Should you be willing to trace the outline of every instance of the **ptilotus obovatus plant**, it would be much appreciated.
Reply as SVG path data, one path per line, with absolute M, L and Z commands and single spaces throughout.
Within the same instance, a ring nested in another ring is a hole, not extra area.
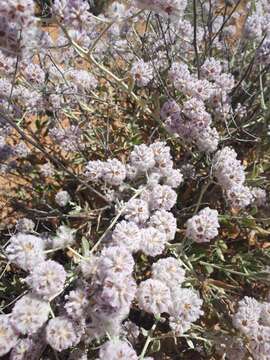
M 267 152 L 269 145 L 269 77 L 270 7 L 267 0 L 248 3 L 241 1 L 156 0 L 115 2 L 103 8 L 102 15 L 94 11 L 92 2 L 80 0 L 56 0 L 40 15 L 33 0 L 11 0 L 0 3 L 0 185 L 10 186 L 0 193 L 4 211 L 13 212 L 9 223 L 1 226 L 1 288 L 4 294 L 0 307 L 0 356 L 8 356 L 12 359 L 172 359 L 178 357 L 185 359 L 246 358 L 265 360 L 269 357 L 269 238 L 269 156 Z

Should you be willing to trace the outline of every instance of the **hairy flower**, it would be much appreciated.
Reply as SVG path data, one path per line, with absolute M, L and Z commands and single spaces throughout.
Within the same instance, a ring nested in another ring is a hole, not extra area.
M 81 329 L 71 320 L 63 316 L 61 317 L 56 317 L 50 320 L 46 328 L 46 339 L 49 345 L 54 349 L 58 351 L 61 351 L 78 344 L 80 340 L 82 333 Z
M 126 171 L 125 167 L 120 161 L 116 159 L 111 159 L 113 160 L 109 160 L 103 164 L 103 170 L 102 177 L 104 181 L 111 185 L 119 186 L 124 180 L 126 176 Z
M 169 310 L 171 316 L 169 320 L 171 328 L 178 334 L 181 335 L 185 332 L 190 328 L 192 323 L 198 320 L 203 313 L 201 307 L 203 302 L 195 291 L 191 289 L 185 289 L 177 288 L 172 295 L 172 304 Z
M 138 288 L 137 293 L 137 298 L 140 308 L 145 311 L 156 315 L 160 314 L 164 312 L 168 312 L 168 310 L 171 304 L 171 297 L 169 288 L 165 284 L 159 280 L 155 279 L 148 279 L 148 280 L 141 282 Z
M 146 171 L 149 169 L 153 168 L 155 164 L 155 160 L 153 150 L 149 147 L 144 144 L 140 144 L 142 145 L 136 145 L 132 151 L 130 155 L 130 159 L 131 165 L 138 169 L 140 171 Z
M 129 275 L 132 273 L 134 265 L 134 261 L 132 256 L 128 250 L 123 246 L 111 246 L 104 249 L 101 253 L 98 265 L 98 271 L 101 277 L 105 277 L 109 275 L 119 274 L 124 275 Z
M 175 191 L 171 189 L 172 188 L 167 185 L 157 185 L 153 188 L 151 196 L 151 208 L 154 209 L 159 209 L 170 210 L 175 204 L 177 199 L 177 195 Z
M 146 86 L 152 79 L 153 77 L 153 69 L 151 65 L 151 64 L 144 62 L 142 59 L 138 61 L 133 63 L 131 70 L 131 74 L 133 78 L 137 85 L 137 86 L 142 87 Z
M 64 297 L 66 301 L 64 307 L 67 313 L 72 319 L 77 320 L 83 319 L 86 316 L 89 305 L 90 304 L 89 299 L 90 295 L 85 289 L 81 288 L 77 288 L 77 289 L 70 291 L 68 295 Z
M 15 328 L 22 334 L 33 334 L 37 332 L 43 325 L 47 321 L 49 314 L 50 308 L 49 303 L 41 299 L 30 293 L 24 296 L 18 300 L 13 308 L 11 318 L 12 323 Z
M 56 234 L 57 235 L 52 238 L 52 247 L 55 248 L 64 248 L 70 246 L 74 244 L 75 240 L 73 233 L 73 230 L 68 227 L 64 225 L 61 225 L 57 230 Z
M 212 239 L 218 235 L 218 230 L 219 226 L 218 219 L 218 211 L 206 207 L 200 211 L 197 215 L 195 215 L 187 221 L 187 236 L 195 241 L 199 243 L 204 242 L 208 242 Z
M 159 230 L 159 229 L 149 226 L 151 227 L 146 228 L 142 230 L 142 238 L 140 244 L 140 250 L 144 252 L 145 254 L 153 257 L 162 254 L 165 248 L 166 240 L 166 236 L 164 232 Z
M 12 324 L 8 315 L 0 315 L 0 355 L 1 357 L 6 354 L 11 350 L 11 348 L 15 346 L 18 340 L 18 335 Z
M 134 222 L 138 224 L 142 224 L 146 222 L 148 219 L 150 214 L 149 213 L 149 209 L 148 204 L 146 201 L 139 199 L 130 199 L 125 205 L 123 213 L 125 217 L 126 220 Z
M 29 270 L 35 267 L 40 262 L 44 261 L 45 256 L 43 251 L 44 245 L 42 239 L 36 236 L 26 234 L 22 233 L 18 233 L 10 238 L 10 243 L 6 249 L 6 253 L 9 260 L 10 261 L 25 270 Z
M 56 295 L 63 290 L 66 277 L 66 273 L 63 266 L 55 261 L 49 260 L 40 263 L 37 265 L 26 279 L 27 283 L 33 290 L 37 294 L 43 298 L 48 300 Z
M 142 237 L 141 231 L 137 225 L 136 223 L 123 220 L 117 224 L 112 234 L 112 237 L 113 243 L 119 246 L 125 246 L 126 248 L 132 252 L 136 252 L 139 248 L 140 247 L 141 235 Z
M 166 237 L 166 240 L 169 241 L 174 239 L 177 227 L 176 220 L 172 213 L 169 212 L 165 210 L 158 210 L 151 216 L 150 221 L 150 225 L 154 227 L 160 231 L 165 233 Z
M 233 319 L 233 325 L 240 331 L 245 334 L 249 335 L 253 334 L 256 329 L 257 326 L 259 321 L 262 309 L 261 305 L 256 299 L 245 296 L 238 304 L 238 311 L 234 314 Z
M 61 190 L 57 192 L 55 196 L 55 201 L 60 207 L 64 207 L 68 204 L 71 199 L 69 193 L 67 191 Z
M 152 265 L 152 277 L 161 281 L 171 288 L 174 288 L 182 284 L 185 279 L 185 271 L 182 267 L 181 264 L 182 265 L 180 261 L 172 257 L 166 257 L 168 258 L 161 259 Z
M 106 342 L 106 343 L 102 345 L 99 351 L 99 359 L 102 360 L 108 359 L 113 360 L 139 360 L 135 351 L 126 341 L 120 340 L 110 340 Z

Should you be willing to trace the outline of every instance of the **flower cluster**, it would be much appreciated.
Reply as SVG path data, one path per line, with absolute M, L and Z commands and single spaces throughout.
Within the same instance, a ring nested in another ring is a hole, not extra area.
M 267 302 L 260 302 L 255 299 L 245 296 L 238 304 L 238 308 L 237 312 L 233 315 L 233 323 L 236 329 L 237 329 L 248 338 L 248 348 L 252 355 L 254 359 L 258 360 L 265 359 L 269 356 L 270 348 L 270 304 Z
M 207 207 L 202 209 L 199 213 L 191 218 L 187 222 L 187 233 L 186 231 L 187 236 L 196 242 L 201 243 L 208 242 L 212 239 L 218 235 L 219 222 L 218 221 L 218 214 L 217 210 L 209 209 L 211 208 Z
M 218 181 L 221 186 L 224 190 L 228 199 L 233 207 L 238 208 L 244 208 L 248 206 L 253 200 L 253 196 L 251 191 L 248 187 L 244 185 L 246 179 L 245 172 L 244 168 L 240 160 L 237 159 L 237 154 L 233 148 L 226 147 L 216 153 L 213 159 L 213 168 L 214 174 Z

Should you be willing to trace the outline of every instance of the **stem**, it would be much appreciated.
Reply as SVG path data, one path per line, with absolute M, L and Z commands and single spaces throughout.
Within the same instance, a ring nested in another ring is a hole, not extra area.
M 139 357 L 139 360 L 143 360 L 144 357 L 147 351 L 149 344 L 155 339 L 153 338 L 152 337 L 152 336 L 156 328 L 158 321 L 159 320 L 156 320 L 151 329 L 149 332 L 149 334 L 147 338 L 141 353 Z

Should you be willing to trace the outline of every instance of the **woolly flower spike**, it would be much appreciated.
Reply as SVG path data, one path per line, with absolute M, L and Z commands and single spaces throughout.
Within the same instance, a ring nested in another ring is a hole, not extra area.
M 164 184 L 169 186 L 173 188 L 177 188 L 183 181 L 183 175 L 180 170 L 176 169 L 169 168 L 165 168 L 164 174 L 165 176 L 164 180 Z
M 55 0 L 52 6 L 53 13 L 61 19 L 61 24 L 63 21 L 65 25 L 72 27 L 81 29 L 83 26 L 88 24 L 90 18 L 89 11 L 89 4 L 81 0 Z
M 147 227 L 149 228 L 142 229 L 142 237 L 140 245 L 140 250 L 144 252 L 145 254 L 153 257 L 162 254 L 165 248 L 166 241 L 166 237 L 165 233 L 153 227 Z
M 103 170 L 104 164 L 102 161 L 96 160 L 98 161 L 89 161 L 86 166 L 86 169 L 85 174 L 91 181 L 95 181 L 99 180 L 102 176 L 103 174 Z
M 24 270 L 29 270 L 33 268 L 37 264 L 43 261 L 45 257 L 43 250 L 44 245 L 42 239 L 38 237 L 31 235 L 20 233 L 11 237 L 10 243 L 6 249 L 6 253 L 9 260 L 10 261 L 18 266 Z
M 131 275 L 134 265 L 134 261 L 132 256 L 128 250 L 123 246 L 113 246 L 103 249 L 99 260 L 98 269 L 99 274 L 101 277 L 105 277 L 108 275 L 120 274 L 125 275 Z
M 18 341 L 18 336 L 14 328 L 11 323 L 10 318 L 8 315 L 0 315 L 0 356 L 2 356 L 8 353 L 11 349 L 11 348 L 15 346 L 17 341 Z
M 170 117 L 171 117 L 175 114 L 180 114 L 180 109 L 179 105 L 174 101 L 176 100 L 167 100 L 163 105 L 160 112 L 160 115 L 163 120 L 165 120 Z
M 227 190 L 227 196 L 230 203 L 233 208 L 240 209 L 247 207 L 252 202 L 253 198 L 252 192 L 251 191 L 249 187 L 241 185 L 234 185 L 234 186 Z
M 115 244 L 119 246 L 124 245 L 129 251 L 134 252 L 138 251 L 140 244 L 141 236 L 141 232 L 138 226 L 134 222 L 130 222 L 123 220 L 117 224 L 113 232 L 112 237 L 114 244 Z
M 251 191 L 253 198 L 253 204 L 259 207 L 262 207 L 266 205 L 267 199 L 267 194 L 265 190 L 261 188 L 257 187 L 253 188 L 252 187 Z
M 71 199 L 69 193 L 66 191 L 61 191 L 63 190 L 59 191 L 58 191 L 55 196 L 55 201 L 60 207 L 64 207 L 68 204 Z
M 56 262 L 52 260 L 48 260 L 37 265 L 31 273 L 26 279 L 26 281 L 31 288 L 40 296 L 48 300 L 56 295 L 63 290 L 66 277 L 66 273 L 63 266 Z
M 99 305 L 108 305 L 116 311 L 126 311 L 128 314 L 131 303 L 135 296 L 137 287 L 134 279 L 130 276 L 122 276 L 122 274 L 112 275 L 114 276 L 109 275 L 103 282 L 103 287 L 101 293 L 97 295 L 96 299 Z
M 81 70 L 73 69 L 67 72 L 66 76 L 68 80 L 72 81 L 72 85 L 75 85 L 77 89 L 83 92 L 84 91 L 88 91 L 97 87 L 98 84 L 96 79 L 92 74 L 85 70 Z
M 172 305 L 169 310 L 171 315 L 170 320 L 170 326 L 177 334 L 181 335 L 185 332 L 191 327 L 191 323 L 197 321 L 203 313 L 201 307 L 203 302 L 195 291 L 190 289 L 183 289 L 179 288 L 172 293 Z
M 131 70 L 131 74 L 133 78 L 137 85 L 137 86 L 142 87 L 146 86 L 153 78 L 153 69 L 151 64 L 147 63 L 142 60 L 140 60 L 138 61 L 133 63 Z
M 61 225 L 57 230 L 56 235 L 52 240 L 52 247 L 55 248 L 64 248 L 72 245 L 73 243 L 74 245 L 75 240 L 72 229 L 64 225 Z
M 136 145 L 130 155 L 130 159 L 131 165 L 138 169 L 140 171 L 146 171 L 154 167 L 155 163 L 154 155 L 153 150 L 144 144 L 140 144 L 142 145 Z
M 218 235 L 218 229 L 220 226 L 218 222 L 218 212 L 208 207 L 202 209 L 199 213 L 187 221 L 187 231 L 186 233 L 188 237 L 199 243 L 208 242 L 212 239 Z
M 182 284 L 185 279 L 185 271 L 182 267 L 181 264 L 182 265 L 180 261 L 172 257 L 166 257 L 168 258 L 161 259 L 152 265 L 152 274 L 153 278 L 161 281 L 171 288 L 174 288 Z
M 89 279 L 90 279 L 95 275 L 98 268 L 98 266 L 99 258 L 95 256 L 92 255 L 87 258 L 82 260 L 79 265 L 80 269 L 81 272 L 84 278 L 88 280 Z
M 126 176 L 126 171 L 125 167 L 120 161 L 116 159 L 111 159 L 113 160 L 109 160 L 103 164 L 103 180 L 108 183 L 108 184 L 117 186 L 121 184 L 124 180 Z
M 66 296 L 65 297 L 66 302 L 64 306 L 64 307 L 67 313 L 71 318 L 75 320 L 79 320 L 85 317 L 89 304 L 89 300 L 88 299 L 89 295 L 86 290 L 82 288 L 78 288 L 78 289 L 73 290 Z
M 172 213 L 169 212 L 164 210 L 158 210 L 151 216 L 150 221 L 150 225 L 154 227 L 160 231 L 165 233 L 167 242 L 168 241 L 173 240 L 175 236 L 176 230 L 177 229 L 176 220 Z
M 101 346 L 99 353 L 99 360 L 108 360 L 106 359 L 115 360 L 139 360 L 135 351 L 126 341 L 118 340 L 110 340 Z
M 148 204 L 146 201 L 139 199 L 130 199 L 125 205 L 125 207 L 123 213 L 125 215 L 125 219 L 132 221 L 138 224 L 142 224 L 146 222 L 148 219 L 150 214 L 149 213 L 149 209 Z
M 30 24 L 34 22 L 34 10 L 35 12 L 34 2 L 31 0 L 10 0 L 6 1 L 1 1 L 0 6 L 0 16 L 3 16 L 13 22 L 23 27 L 29 26 Z
M 213 166 L 214 174 L 217 179 L 219 183 L 224 189 L 228 189 L 235 185 L 242 185 L 245 180 L 245 176 L 244 169 L 240 161 L 236 159 L 237 155 L 233 148 L 226 147 L 216 153 L 213 159 Z
M 23 72 L 26 78 L 30 83 L 32 82 L 36 84 L 43 84 L 45 80 L 45 73 L 41 67 L 37 64 L 35 64 L 31 63 L 27 65 Z
M 69 319 L 65 317 L 56 317 L 51 319 L 48 324 L 46 328 L 46 339 L 49 345 L 55 350 L 60 351 L 67 349 L 78 344 L 80 340 L 82 333 L 81 329 L 77 326 L 76 326 L 74 322 Z
M 159 165 L 164 163 L 165 162 L 170 162 L 171 160 L 170 149 L 168 145 L 167 147 L 165 142 L 159 142 L 157 141 L 149 146 L 149 148 L 153 151 L 155 163 Z
M 22 218 L 18 220 L 16 224 L 16 229 L 18 232 L 29 233 L 27 232 L 32 232 L 34 230 L 35 226 L 34 222 L 30 219 L 26 218 Z
M 159 280 L 153 279 L 148 279 L 148 280 L 141 282 L 138 288 L 137 293 L 137 298 L 140 308 L 148 313 L 152 313 L 156 315 L 160 314 L 164 312 L 168 312 L 168 310 L 171 305 L 171 297 L 169 288 L 165 284 Z
M 252 335 L 258 325 L 262 309 L 261 305 L 256 299 L 248 297 L 244 297 L 239 303 L 238 306 L 238 310 L 234 316 L 233 317 L 233 323 L 234 327 L 243 333 L 247 335 Z
M 20 333 L 25 334 L 29 334 L 31 335 L 37 332 L 41 327 L 47 321 L 50 309 L 49 303 L 43 300 L 42 300 L 30 293 L 24 296 L 17 301 L 12 311 L 11 321 L 14 326 Z
M 175 191 L 171 189 L 172 188 L 167 185 L 156 185 L 153 189 L 151 196 L 151 208 L 154 209 L 159 209 L 170 210 L 175 204 L 177 199 L 177 195 Z
M 222 67 L 220 61 L 219 61 L 214 58 L 207 58 L 201 68 L 201 73 L 203 77 L 209 79 L 207 80 L 211 80 L 215 81 L 217 77 L 221 74 L 222 70 Z

